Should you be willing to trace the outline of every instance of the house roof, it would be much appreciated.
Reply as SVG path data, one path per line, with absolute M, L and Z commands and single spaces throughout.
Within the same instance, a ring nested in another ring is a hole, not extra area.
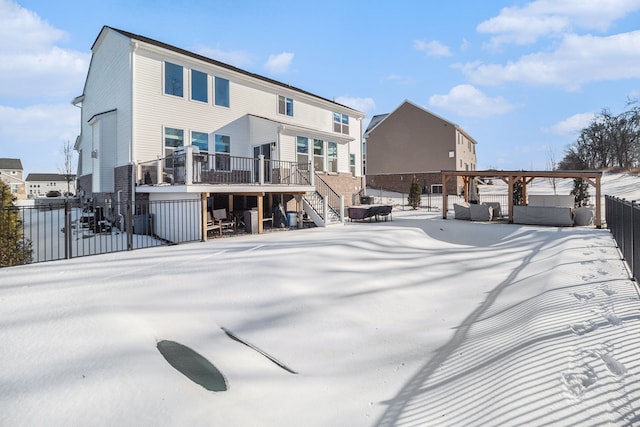
M 104 26 L 92 46 L 92 50 L 105 29 L 109 29 L 118 33 L 128 38 L 137 40 L 165 49 L 200 60 L 219 67 L 256 79 L 310 96 L 321 100 L 325 102 L 329 102 L 344 109 L 350 110 L 358 115 L 364 116 L 364 113 L 347 106 L 309 92 L 282 82 L 277 81 L 261 75 L 253 73 L 202 55 L 147 37 L 108 26 Z M 77 100 L 82 96 L 76 97 Z
M 23 167 L 20 159 L 4 158 L 0 158 L 0 169 L 2 169 L 23 170 Z
M 385 114 L 382 114 L 373 116 L 365 132 L 365 134 L 369 132 L 372 129 L 377 126 L 378 123 L 386 118 L 389 114 L 389 113 Z
M 44 181 L 66 181 L 65 175 L 61 174 L 51 173 L 29 173 L 26 178 L 25 181 L 35 182 L 39 181 L 43 182 Z M 71 176 L 75 179 L 75 174 Z
M 428 110 L 408 100 L 404 100 L 399 106 L 390 113 L 385 114 L 377 115 L 373 117 L 364 134 L 365 137 L 372 131 L 389 116 L 393 114 L 400 108 L 404 105 L 408 104 L 423 111 L 427 114 L 431 115 L 447 123 L 452 126 L 460 132 L 464 134 L 469 140 L 475 144 L 478 142 L 472 137 L 463 129 L 458 125 Z M 379 117 L 379 119 L 374 122 L 374 120 Z

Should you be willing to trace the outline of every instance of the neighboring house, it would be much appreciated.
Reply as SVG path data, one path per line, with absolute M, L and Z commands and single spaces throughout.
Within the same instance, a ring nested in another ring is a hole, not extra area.
M 75 175 L 71 175 L 68 183 L 65 175 L 52 173 L 29 173 L 26 178 L 27 194 L 29 198 L 45 197 L 51 191 L 58 191 L 61 195 L 65 195 L 67 193 L 75 194 Z
M 424 192 L 441 193 L 442 189 L 441 170 L 456 170 L 471 171 L 476 170 L 476 141 L 457 125 L 406 100 L 391 113 L 373 116 L 364 134 L 366 150 L 366 186 L 373 188 L 408 193 L 413 176 L 416 176 Z M 446 185 L 454 191 L 460 191 L 462 187 L 462 179 L 455 185 Z
M 24 200 L 27 198 L 25 186 L 25 182 L 23 179 L 23 168 L 20 159 L 0 158 L 0 179 L 10 187 L 11 193 L 15 196 L 17 200 Z
M 208 209 L 224 207 L 228 212 L 255 208 L 267 215 L 273 202 L 283 203 L 289 209 L 307 212 L 318 224 L 330 222 L 329 212 L 323 212 L 323 203 L 328 202 L 330 210 L 339 213 L 340 195 L 348 205 L 363 188 L 362 159 L 362 121 L 364 113 L 297 88 L 143 36 L 104 26 L 92 47 L 92 59 L 82 95 L 71 102 L 81 108 L 81 133 L 74 144 L 78 154 L 78 192 L 85 197 L 112 200 L 133 200 L 206 199 Z

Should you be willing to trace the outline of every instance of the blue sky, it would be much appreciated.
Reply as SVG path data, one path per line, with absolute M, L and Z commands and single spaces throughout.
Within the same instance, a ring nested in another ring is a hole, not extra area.
M 566 147 L 576 139 L 578 131 L 605 108 L 616 114 L 625 110 L 628 99 L 640 99 L 640 0 L 482 0 L 365 2 L 325 0 L 321 2 L 234 0 L 195 1 L 89 0 L 0 0 L 0 157 L 20 158 L 26 172 L 60 172 L 64 161 L 62 152 L 65 141 L 74 142 L 80 128 L 79 110 L 70 104 L 72 98 L 81 94 L 90 59 L 90 48 L 104 24 L 181 47 L 341 102 L 366 113 L 365 126 L 373 115 L 391 112 L 406 99 L 457 124 L 477 140 L 478 168 L 546 170 L 551 160 L 560 161 Z

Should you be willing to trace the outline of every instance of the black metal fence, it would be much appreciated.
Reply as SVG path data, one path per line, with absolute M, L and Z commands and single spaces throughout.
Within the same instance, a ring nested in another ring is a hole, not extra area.
M 611 232 L 619 247 L 623 256 L 627 263 L 635 280 L 638 281 L 640 274 L 640 206 L 634 202 L 610 196 L 605 196 L 605 211 L 607 227 Z
M 22 226 L 21 247 L 31 251 L 30 257 L 25 258 L 33 262 L 40 262 L 72 258 L 84 256 L 182 243 L 201 240 L 202 209 L 200 200 L 142 201 L 118 203 L 108 200 L 101 203 L 91 202 L 82 202 L 70 199 L 62 200 L 58 199 L 35 204 L 34 206 L 0 207 L 3 211 L 17 213 Z

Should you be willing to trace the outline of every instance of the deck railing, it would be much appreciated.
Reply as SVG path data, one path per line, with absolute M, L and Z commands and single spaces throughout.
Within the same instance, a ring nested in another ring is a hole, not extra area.
M 280 185 L 308 185 L 309 164 L 267 159 L 262 156 L 255 158 L 233 156 L 218 153 L 210 154 L 194 152 L 191 146 L 187 146 L 184 150 L 176 151 L 172 155 L 152 161 L 138 163 L 137 174 L 138 185 L 152 185 L 167 184 L 172 185 L 195 184 L 248 184 L 263 185 L 267 184 Z

